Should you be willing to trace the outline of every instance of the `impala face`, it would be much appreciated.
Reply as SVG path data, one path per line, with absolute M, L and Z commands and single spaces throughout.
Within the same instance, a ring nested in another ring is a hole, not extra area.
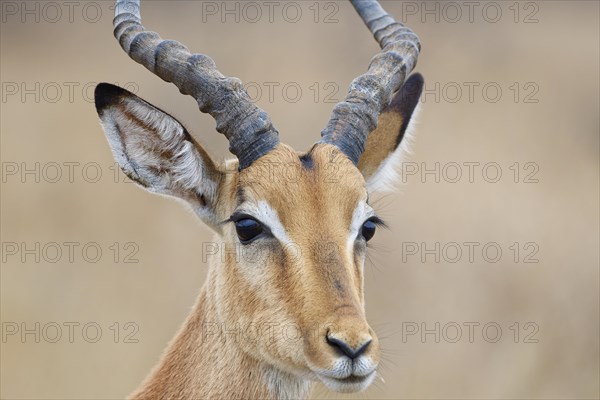
M 320 380 L 332 390 L 346 392 L 362 390 L 373 381 L 380 356 L 378 340 L 365 318 L 363 269 L 367 245 L 382 222 L 368 201 L 370 187 L 385 185 L 384 179 L 393 177 L 394 164 L 402 153 L 400 145 L 422 89 L 422 78 L 416 74 L 406 84 L 380 118 L 380 127 L 372 133 L 358 168 L 335 145 L 319 143 L 306 153 L 299 153 L 282 143 L 241 171 L 235 160 L 220 166 L 214 163 L 177 120 L 125 90 L 108 84 L 101 84 L 96 91 L 96 105 L 115 158 L 129 177 L 150 191 L 177 197 L 186 201 L 203 220 L 216 231 L 223 249 L 212 261 L 208 290 L 214 298 L 222 329 L 237 327 L 253 330 L 252 340 L 235 340 L 240 351 L 289 373 Z
M 369 71 L 353 80 L 345 100 L 336 106 L 320 140 L 306 153 L 297 152 L 279 141 L 279 136 L 266 113 L 251 102 L 239 79 L 222 76 L 209 56 L 191 53 L 176 41 L 165 41 L 142 26 L 138 0 L 117 0 L 115 7 L 114 34 L 125 51 L 136 61 L 196 99 L 201 110 L 215 117 L 218 131 L 225 135 L 237 160 L 216 164 L 179 121 L 124 89 L 100 83 L 95 92 L 96 107 L 114 156 L 125 174 L 149 191 L 182 199 L 215 231 L 224 251 L 213 257 L 206 282 L 195 310 L 153 374 L 138 392 L 139 398 L 274 397 L 306 397 L 306 379 L 319 379 L 332 391 L 351 392 L 365 389 L 375 377 L 380 351 L 377 337 L 366 321 L 363 272 L 367 243 L 383 223 L 369 203 L 369 193 L 392 186 L 403 148 L 404 138 L 424 85 L 418 73 L 406 79 L 416 62 L 420 47 L 417 36 L 385 12 L 375 0 L 352 0 L 353 5 L 383 49 L 369 64 Z M 203 324 L 219 325 L 218 344 L 206 343 L 207 336 L 197 334 Z M 201 365 L 221 356 L 227 361 L 216 372 L 203 370 Z M 237 390 L 222 380 L 224 376 L 247 383 Z M 227 339 L 227 332 L 240 329 L 253 335 Z
M 367 243 L 371 239 L 380 220 L 368 202 L 368 195 L 363 175 L 335 146 L 323 144 L 300 156 L 288 146 L 281 145 L 236 176 L 237 183 L 228 200 L 231 214 L 223 228 L 224 241 L 238 250 L 227 252 L 221 303 L 226 305 L 221 311 L 230 325 L 241 322 L 241 326 L 272 327 L 273 332 L 264 330 L 253 346 L 242 346 L 243 350 L 264 355 L 266 361 L 290 372 L 318 377 L 333 391 L 354 391 L 362 389 L 372 381 L 379 359 L 379 348 L 376 336 L 364 318 L 363 267 Z

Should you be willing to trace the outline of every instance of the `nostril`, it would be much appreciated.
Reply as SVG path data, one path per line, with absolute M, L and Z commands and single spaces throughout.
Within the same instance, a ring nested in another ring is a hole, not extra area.
M 372 341 L 372 339 L 369 339 L 361 344 L 361 345 L 354 348 L 350 346 L 344 341 L 335 337 L 331 336 L 326 337 L 328 343 L 333 347 L 339 350 L 348 357 L 352 359 L 356 358 L 365 352 L 368 347 Z

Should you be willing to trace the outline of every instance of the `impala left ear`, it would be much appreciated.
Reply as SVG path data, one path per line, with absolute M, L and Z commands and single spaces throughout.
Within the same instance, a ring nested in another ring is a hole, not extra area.
M 369 134 L 364 151 L 359 161 L 358 167 L 366 180 L 368 192 L 384 191 L 394 188 L 402 158 L 403 153 L 407 150 L 406 143 L 412 127 L 413 117 L 418 106 L 424 83 L 422 75 L 415 73 L 408 78 L 389 104 L 379 116 L 377 128 Z
M 206 151 L 195 141 L 184 127 L 175 118 L 124 89 L 110 84 L 102 83 L 96 87 L 95 94 L 96 108 L 114 157 L 124 173 L 135 182 L 150 192 L 171 196 L 186 201 L 203 221 L 219 232 L 221 217 L 217 215 L 218 194 L 223 176 Z

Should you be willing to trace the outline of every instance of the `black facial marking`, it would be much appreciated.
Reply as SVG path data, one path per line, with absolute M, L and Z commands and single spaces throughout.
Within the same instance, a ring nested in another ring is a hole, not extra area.
M 237 207 L 246 201 L 244 190 L 242 187 L 238 186 L 236 192 L 236 199 Z
M 342 283 L 339 279 L 335 279 L 334 285 L 336 289 L 339 293 L 344 293 L 344 287 Z
M 204 194 L 200 192 L 196 192 L 196 195 L 199 202 L 201 206 L 201 207 L 205 207 L 207 204 L 206 198 Z
M 314 161 L 312 157 L 312 155 L 310 152 L 300 156 L 300 161 L 301 161 L 304 168 L 308 170 L 312 169 L 314 166 Z

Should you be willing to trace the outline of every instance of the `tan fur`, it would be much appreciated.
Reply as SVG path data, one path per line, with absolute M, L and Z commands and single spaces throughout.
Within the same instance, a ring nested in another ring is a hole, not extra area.
M 225 220 L 235 209 L 238 193 L 243 193 L 248 203 L 265 200 L 277 211 L 291 241 L 302 250 L 301 255 L 280 247 L 264 260 L 247 259 L 234 256 L 237 239 L 234 224 L 227 223 L 217 241 L 231 251 L 222 264 L 222 254 L 215 255 L 211 263 L 207 281 L 191 314 L 174 340 L 168 347 L 161 362 L 131 398 L 295 398 L 308 396 L 307 379 L 316 380 L 314 370 L 330 368 L 338 356 L 325 339 L 327 329 L 333 330 L 351 345 L 360 344 L 366 335 L 374 338 L 367 352 L 376 365 L 379 359 L 377 339 L 365 320 L 364 309 L 363 276 L 364 244 L 347 250 L 348 229 L 356 205 L 367 197 L 362 174 L 332 145 L 318 145 L 312 150 L 313 168 L 304 168 L 296 152 L 282 144 L 239 174 L 229 165 L 220 192 L 218 215 Z M 261 332 L 257 335 L 241 334 L 247 326 L 257 326 Z M 259 274 L 258 283 L 246 278 L 244 271 Z M 280 382 L 284 377 L 285 385 L 270 384 L 269 380 L 274 374 Z M 298 327 L 302 331 L 301 338 L 296 340 Z M 269 246 L 276 248 L 278 244 L 270 241 Z M 248 246 L 262 246 L 267 243 L 257 243 Z
M 361 226 L 376 213 L 369 205 L 365 176 L 369 177 L 396 147 L 402 123 L 400 109 L 382 113 L 379 127 L 368 140 L 366 150 L 358 168 L 334 145 L 319 143 L 306 154 L 300 154 L 282 143 L 240 172 L 236 160 L 217 165 L 174 118 L 128 92 L 113 88 L 114 95 L 100 102 L 99 114 L 114 155 L 124 172 L 149 191 L 184 199 L 215 232 L 214 246 L 219 250 L 210 256 L 208 276 L 191 313 L 155 368 L 131 397 L 135 399 L 242 399 L 307 398 L 313 381 L 320 380 L 333 391 L 347 392 L 363 390 L 373 381 L 380 358 L 378 339 L 365 319 L 363 270 L 366 248 Z M 266 233 L 250 243 L 242 244 L 231 216 L 242 212 L 262 223 Z M 335 341 L 343 342 L 351 349 L 365 348 L 360 356 L 347 357 Z
M 405 101 L 402 89 L 396 94 L 381 117 L 381 127 L 365 142 L 382 107 L 415 65 L 420 46 L 417 38 L 409 29 L 398 24 L 374 1 L 353 5 L 382 47 L 382 53 L 371 61 L 368 72 L 354 79 L 345 101 L 336 106 L 321 139 L 308 154 L 301 155 L 280 142 L 267 114 L 251 103 L 239 79 L 222 76 L 208 56 L 190 54 L 184 46 L 174 41 L 163 41 L 156 33 L 147 33 L 140 24 L 139 1 L 117 0 L 115 5 L 114 34 L 130 57 L 197 100 L 200 110 L 214 116 L 218 129 L 230 140 L 230 150 L 238 158 L 241 171 L 231 162 L 218 167 L 175 119 L 129 92 L 105 83 L 96 87 L 95 102 L 114 156 L 126 174 L 149 191 L 182 199 L 216 232 L 217 253 L 212 255 L 207 281 L 202 288 L 195 307 L 159 363 L 132 398 L 169 399 L 306 398 L 309 393 L 311 380 L 320 380 L 333 391 L 352 392 L 363 390 L 373 381 L 380 356 L 377 337 L 365 319 L 363 270 L 367 238 L 372 233 L 375 211 L 367 204 L 368 190 L 374 187 L 365 177 L 376 177 L 386 166 L 402 135 L 397 116 L 411 114 L 414 104 Z M 391 54 L 401 55 L 397 62 L 389 62 Z M 360 161 L 358 156 L 366 143 L 367 150 Z M 422 77 L 414 81 L 420 93 Z
M 393 111 L 386 111 L 379 115 L 377 128 L 368 136 L 365 151 L 362 155 L 359 162 L 358 167 L 367 181 L 370 177 L 375 174 L 382 162 L 395 151 L 398 145 L 397 141 L 398 139 L 397 135 L 389 134 L 392 132 L 399 132 L 403 122 L 401 115 Z

